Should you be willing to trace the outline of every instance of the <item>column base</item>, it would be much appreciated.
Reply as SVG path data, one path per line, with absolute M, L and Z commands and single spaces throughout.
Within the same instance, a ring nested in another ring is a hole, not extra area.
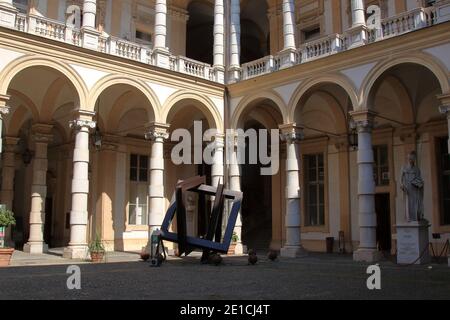
M 353 253 L 353 260 L 356 262 L 364 262 L 371 263 L 380 261 L 382 258 L 382 253 L 376 249 L 359 249 Z
M 347 30 L 346 34 L 350 40 L 350 42 L 348 48 L 349 49 L 351 49 L 359 47 L 367 44 L 368 42 L 368 30 L 366 26 L 362 25 L 351 28 L 351 29 Z
M 289 68 L 297 64 L 297 56 L 298 54 L 296 49 L 294 48 L 287 48 L 280 52 L 279 55 L 281 58 L 281 63 L 280 70 L 284 69 Z
M 83 27 L 82 30 L 82 44 L 83 48 L 89 49 L 97 51 L 99 48 L 99 38 L 101 34 L 101 33 L 96 30 L 89 27 Z
M 28 243 L 24 245 L 23 251 L 26 253 L 31 254 L 43 254 L 48 252 L 48 245 L 42 242 L 28 242 Z
M 284 258 L 299 258 L 306 257 L 308 254 L 306 250 L 301 246 L 284 246 L 280 251 L 280 256 Z
M 242 69 L 238 66 L 232 66 L 229 68 L 228 75 L 228 83 L 236 83 L 240 81 L 241 77 Z
M 0 6 L 0 26 L 10 28 L 15 30 L 16 16 L 18 12 L 17 10 L 14 6 L 10 6 L 3 2 Z
M 224 84 L 225 82 L 225 71 L 224 67 L 220 66 L 215 66 L 214 68 L 213 66 L 214 76 L 214 80 L 219 83 Z
M 171 53 L 166 49 L 162 48 L 157 48 L 153 50 L 153 56 L 154 64 L 158 67 L 166 69 L 171 69 L 170 60 Z
M 69 246 L 64 249 L 63 258 L 67 259 L 76 260 L 84 260 L 88 259 L 88 247 L 86 246 Z

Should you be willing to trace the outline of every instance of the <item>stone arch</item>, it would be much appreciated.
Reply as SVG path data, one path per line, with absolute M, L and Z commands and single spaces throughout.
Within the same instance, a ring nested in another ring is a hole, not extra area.
M 423 53 L 417 53 L 413 55 L 404 56 L 393 59 L 392 58 L 383 60 L 376 66 L 372 70 L 367 76 L 363 82 L 359 97 L 362 104 L 357 108 L 361 110 L 370 108 L 369 107 L 370 96 L 377 81 L 384 73 L 393 67 L 403 64 L 414 64 L 422 66 L 428 69 L 437 79 L 440 84 L 441 89 L 443 93 L 450 92 L 450 84 L 448 80 L 448 77 L 443 66 L 441 66 L 439 62 L 436 62 L 434 58 L 427 54 Z
M 85 105 L 88 91 L 83 81 L 75 70 L 60 61 L 43 56 L 26 56 L 15 60 L 8 65 L 0 74 L 1 83 L 0 84 L 0 94 L 7 95 L 8 89 L 13 78 L 22 71 L 34 67 L 43 67 L 52 69 L 60 73 L 67 78 L 69 82 L 73 85 L 78 96 L 78 102 L 81 106 Z
M 277 106 L 276 111 L 278 111 L 282 117 L 283 123 L 289 123 L 289 119 L 287 115 L 287 107 L 282 98 L 276 93 L 272 91 L 263 91 L 244 98 L 238 105 L 232 115 L 231 120 L 231 128 L 236 130 L 239 126 L 239 122 L 242 120 L 242 116 L 245 110 L 251 105 L 259 100 L 268 100 L 273 102 Z
M 112 132 L 118 128 L 120 124 L 120 122 L 127 113 L 133 110 L 133 109 L 127 108 L 124 108 L 124 104 L 134 93 L 130 91 L 127 91 L 120 96 L 116 101 L 112 107 L 107 118 L 107 122 L 104 124 L 107 126 L 102 128 L 108 132 Z M 142 108 L 138 109 L 134 109 L 134 110 L 143 110 L 147 113 L 147 122 L 151 122 L 151 114 L 148 114 L 149 110 Z
M 39 121 L 40 117 L 39 109 L 38 108 L 30 98 L 24 94 L 18 91 L 13 89 L 9 89 L 9 92 L 20 98 L 25 104 L 25 106 L 32 115 L 34 120 L 37 121 Z
M 5 128 L 6 136 L 10 136 L 15 137 L 19 135 L 20 130 L 24 124 L 26 122 L 27 118 L 26 116 L 29 110 L 25 107 L 26 106 L 21 105 L 10 115 L 8 120 L 5 125 Z
M 406 88 L 397 77 L 390 75 L 383 80 L 390 85 L 395 92 L 399 100 L 403 102 L 399 106 L 401 109 L 401 113 L 405 120 L 404 122 L 410 124 L 414 123 L 415 119 L 415 112 L 411 98 Z
M 183 91 L 177 92 L 168 98 L 162 109 L 162 122 L 167 123 L 170 113 L 174 111 L 174 107 L 179 103 L 186 100 L 191 100 L 195 101 L 199 104 L 197 106 L 201 111 L 207 119 L 209 124 L 210 128 L 216 128 L 219 133 L 224 133 L 224 122 L 222 116 L 220 112 L 213 102 L 207 97 L 194 93 Z
M 314 93 L 327 102 L 328 106 L 332 106 L 326 110 L 330 113 L 319 110 L 313 110 L 304 111 L 304 110 L 305 105 L 297 106 L 296 110 L 293 115 L 293 122 L 296 122 L 296 111 L 302 112 L 303 110 L 306 114 L 321 113 L 323 114 L 321 116 L 333 122 L 334 119 L 335 125 L 336 133 L 344 133 L 348 131 L 347 119 L 345 110 L 342 109 L 338 100 L 330 93 L 326 91 L 318 90 L 314 91 L 312 90 L 308 91 L 302 97 L 309 98 Z M 300 122 L 296 124 L 301 125 Z M 303 100 L 301 99 L 299 103 Z
M 328 75 L 312 79 L 301 84 L 299 86 L 294 93 L 290 101 L 289 106 L 289 122 L 294 122 L 295 116 L 295 112 L 299 103 L 305 94 L 306 94 L 313 88 L 321 84 L 325 84 L 327 83 L 334 84 L 342 88 L 346 92 L 349 97 L 353 107 L 355 110 L 359 104 L 358 96 L 354 87 L 344 76 L 334 74 L 332 75 Z
M 90 92 L 86 109 L 90 111 L 94 111 L 96 103 L 101 94 L 106 90 L 111 87 L 115 85 L 127 85 L 132 87 L 136 89 L 142 93 L 146 97 L 149 102 L 151 106 L 151 110 L 154 116 L 156 122 L 160 122 L 161 117 L 160 112 L 161 107 L 157 96 L 152 89 L 148 87 L 145 83 L 139 80 L 131 78 L 123 77 L 123 75 L 110 75 L 103 78 L 97 82 Z
M 52 115 L 55 110 L 56 106 L 55 105 L 57 97 L 57 93 L 64 87 L 65 83 L 64 79 L 61 79 L 61 78 L 56 80 L 51 84 L 46 93 L 43 100 L 42 105 L 40 116 L 42 121 L 45 122 L 50 122 L 51 120 Z

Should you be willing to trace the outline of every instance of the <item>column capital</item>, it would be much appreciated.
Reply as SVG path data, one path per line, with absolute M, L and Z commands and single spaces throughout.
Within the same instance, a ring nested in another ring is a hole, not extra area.
M 220 146 L 225 146 L 225 138 L 226 140 L 225 134 L 221 133 L 219 133 L 215 135 L 215 143 L 222 145 Z
M 169 139 L 170 135 L 169 136 L 169 131 L 170 125 L 168 124 L 159 123 L 155 122 L 152 122 L 146 126 L 146 130 L 147 132 L 145 135 L 145 139 L 148 140 L 155 141 L 160 139 L 165 140 Z
M 7 137 L 4 137 L 3 147 L 5 152 L 15 152 L 15 151 L 20 140 L 20 138 L 16 137 L 11 137 L 5 136 Z
M 358 129 L 358 130 L 369 129 L 371 130 L 374 126 L 375 118 L 377 114 L 377 113 L 371 110 L 362 110 L 358 111 L 354 111 L 349 113 L 352 119 L 355 123 Z
M 77 110 L 74 116 L 74 120 L 69 121 L 69 125 L 71 129 L 80 130 L 83 128 L 87 128 L 88 130 L 93 129 L 95 129 L 97 124 L 96 121 L 93 121 L 93 117 L 95 116 L 95 112 L 86 111 L 82 110 Z
M 52 128 L 53 130 L 53 125 L 47 124 L 41 124 L 37 123 L 39 124 L 33 124 L 31 129 L 33 142 L 38 143 L 46 143 L 46 144 L 50 143 L 53 139 Z
M 304 139 L 304 128 L 295 124 L 289 124 L 285 125 L 280 125 L 279 127 L 281 131 L 281 137 L 282 141 L 284 141 L 290 144 L 300 141 Z
M 447 94 L 437 95 L 437 99 L 443 104 L 441 105 L 450 106 L 450 93 L 445 93 Z
M 10 99 L 10 96 L 8 95 L 0 95 L 0 120 L 4 114 L 5 115 L 9 114 L 10 110 L 10 107 L 7 105 Z

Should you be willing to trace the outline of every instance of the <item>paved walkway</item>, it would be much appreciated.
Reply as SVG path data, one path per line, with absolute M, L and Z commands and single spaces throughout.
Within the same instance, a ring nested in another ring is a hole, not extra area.
M 87 261 L 75 261 L 63 258 L 63 248 L 58 248 L 56 249 L 50 249 L 48 253 L 44 254 L 32 255 L 16 250 L 13 255 L 11 262 L 11 267 L 38 266 L 66 265 L 81 264 L 91 263 Z M 130 262 L 136 262 L 140 260 L 140 257 L 138 253 L 130 252 L 131 253 L 123 252 L 109 252 L 106 254 L 105 263 Z
M 224 264 L 218 267 L 207 265 L 201 265 L 197 257 L 182 259 L 171 259 L 160 268 L 151 268 L 147 262 L 133 262 L 102 264 L 97 265 L 85 264 L 80 265 L 82 289 L 73 291 L 67 289 L 67 266 L 43 266 L 0 269 L 0 299 L 125 299 L 130 300 L 151 299 L 155 300 L 164 299 L 171 300 L 175 299 L 240 300 L 255 299 L 259 300 L 272 299 L 286 299 L 290 300 L 305 299 L 450 299 L 450 269 L 446 264 L 425 266 L 400 267 L 388 261 L 380 264 L 381 269 L 382 291 L 371 291 L 367 289 L 367 265 L 353 262 L 351 256 L 311 254 L 309 257 L 300 259 L 284 259 L 272 263 L 262 256 L 257 266 L 249 266 L 245 257 L 225 257 Z

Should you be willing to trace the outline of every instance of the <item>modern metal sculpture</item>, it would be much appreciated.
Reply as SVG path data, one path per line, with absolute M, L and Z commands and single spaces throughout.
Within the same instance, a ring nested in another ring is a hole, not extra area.
M 177 255 L 181 257 L 184 253 L 186 257 L 196 249 L 203 250 L 202 262 L 206 262 L 211 253 L 220 253 L 227 254 L 230 245 L 236 222 L 243 198 L 243 193 L 229 190 L 225 190 L 222 184 L 216 187 L 206 185 L 206 178 L 198 176 L 179 182 L 176 187 L 175 196 L 175 201 L 168 210 L 161 229 L 162 233 L 161 238 L 166 241 L 172 242 L 178 244 L 178 251 Z M 187 192 L 193 192 L 198 194 L 202 197 L 209 195 L 214 197 L 214 204 L 211 212 L 207 216 L 207 223 L 205 235 L 199 238 L 187 235 L 186 212 L 186 208 L 183 199 L 183 194 Z M 233 200 L 230 214 L 228 219 L 224 236 L 222 241 L 222 229 L 223 215 L 225 199 Z M 169 231 L 170 226 L 174 220 L 176 215 L 176 233 Z

